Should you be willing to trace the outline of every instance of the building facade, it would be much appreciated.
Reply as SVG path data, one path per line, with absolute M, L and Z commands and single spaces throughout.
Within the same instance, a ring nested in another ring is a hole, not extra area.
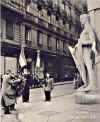
M 2 73 L 5 73 L 7 69 L 11 68 L 13 72 L 17 72 L 19 69 L 19 57 L 21 49 L 21 45 L 24 44 L 25 54 L 25 55 L 27 62 L 27 67 L 33 74 L 35 70 L 36 60 L 37 50 L 40 50 L 41 64 L 41 72 L 46 71 L 53 75 L 55 77 L 60 80 L 68 77 L 72 76 L 73 71 L 75 68 L 74 62 L 68 49 L 68 45 L 72 45 L 76 43 L 78 39 L 81 28 L 79 19 L 82 9 L 81 4 L 79 7 L 78 4 L 73 3 L 73 0 L 69 1 L 70 0 L 1 0 L 1 53 Z

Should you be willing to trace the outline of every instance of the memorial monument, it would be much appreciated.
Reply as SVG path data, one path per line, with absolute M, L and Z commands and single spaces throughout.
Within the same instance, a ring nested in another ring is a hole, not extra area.
M 76 103 L 83 104 L 93 104 L 100 103 L 100 21 L 99 23 L 100 17 L 100 0 L 87 0 L 88 10 L 88 15 L 81 15 L 80 18 L 81 24 L 85 25 L 84 26 L 84 28 L 81 34 L 80 33 L 80 38 L 78 41 L 77 45 L 73 48 L 69 47 L 69 48 L 71 52 L 77 67 L 78 68 L 83 81 L 85 85 L 84 85 L 77 90 L 75 94 L 75 99 Z M 81 60 L 81 61 L 79 60 L 80 58 Z

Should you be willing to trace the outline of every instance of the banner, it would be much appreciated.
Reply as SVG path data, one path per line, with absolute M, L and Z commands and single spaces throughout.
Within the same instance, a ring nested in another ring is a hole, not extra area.
M 37 51 L 37 56 L 36 67 L 39 68 L 40 68 L 40 51 Z
M 21 67 L 22 68 L 27 65 L 25 56 L 24 51 L 24 47 L 22 45 L 21 50 L 21 51 L 19 59 L 19 63 Z

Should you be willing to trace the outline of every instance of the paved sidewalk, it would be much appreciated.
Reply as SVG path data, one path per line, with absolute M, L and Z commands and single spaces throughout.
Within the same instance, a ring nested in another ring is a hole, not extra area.
M 99 122 L 100 120 L 100 104 L 83 105 L 77 104 L 75 102 L 74 95 L 75 91 L 72 84 L 66 84 L 62 85 L 56 85 L 52 93 L 52 98 L 51 102 L 44 102 L 44 93 L 42 88 L 36 89 L 31 89 L 30 102 L 28 103 L 22 103 L 22 101 L 20 97 L 18 100 L 18 102 L 16 106 L 17 112 L 10 115 L 2 115 L 2 121 L 0 122 Z

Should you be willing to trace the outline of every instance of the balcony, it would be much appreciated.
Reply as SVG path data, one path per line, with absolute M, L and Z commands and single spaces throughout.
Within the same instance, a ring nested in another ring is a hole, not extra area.
M 48 24 L 48 27 L 50 31 L 54 31 L 54 26 L 52 24 Z
M 31 14 L 27 12 L 25 16 L 24 17 L 25 20 L 32 22 L 36 24 L 38 24 L 38 17 L 34 16 Z
M 39 18 L 38 23 L 39 26 L 43 27 L 48 28 L 48 23 L 45 21 Z
M 12 10 L 21 14 L 25 14 L 25 2 L 22 0 L 2 0 L 1 3 L 1 5 Z

